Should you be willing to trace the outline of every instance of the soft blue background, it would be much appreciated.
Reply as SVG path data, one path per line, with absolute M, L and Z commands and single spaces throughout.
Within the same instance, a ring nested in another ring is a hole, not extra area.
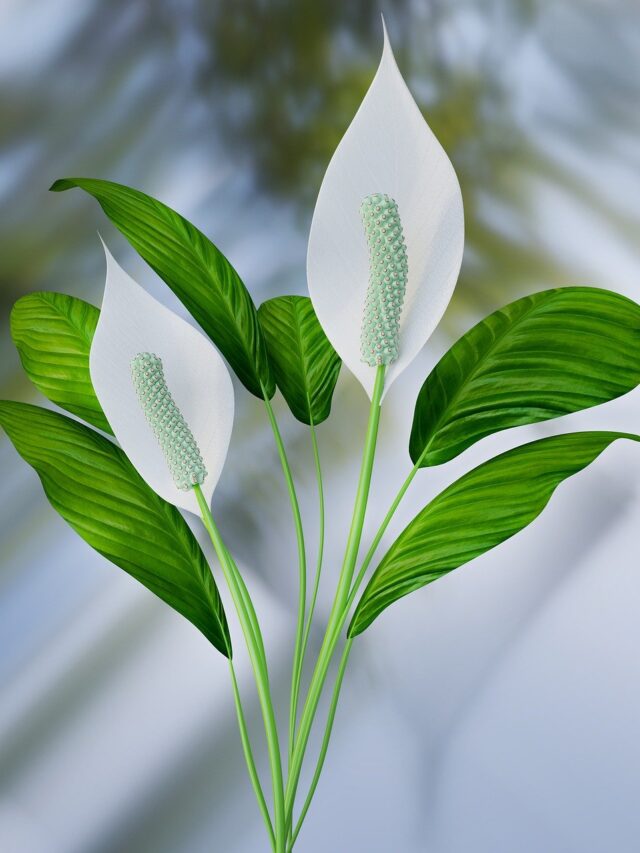
M 640 524 L 639 447 L 620 441 L 591 467 L 561 487 L 546 513 L 516 539 L 390 609 L 356 645 L 323 780 L 299 844 L 301 853 L 353 850 L 375 853 L 636 853 L 640 834 L 640 668 L 640 575 L 637 557 Z M 8 311 L 18 295 L 37 289 L 63 290 L 100 303 L 104 272 L 98 227 L 120 260 L 150 291 L 180 310 L 170 295 L 82 194 L 47 195 L 51 180 L 70 173 L 106 177 L 136 185 L 170 203 L 202 227 L 235 263 L 258 302 L 280 292 L 304 292 L 305 239 L 322 171 L 375 69 L 381 41 L 376 3 L 308 0 L 202 0 L 1 0 L 0 5 L 0 379 L 3 396 L 34 401 L 8 336 Z M 0 849 L 5 853 L 187 853 L 267 850 L 237 740 L 226 665 L 191 626 L 79 541 L 47 505 L 35 476 L 0 437 Z M 519 295 L 559 283 L 607 286 L 638 299 L 640 15 L 632 0 L 425 2 L 386 3 L 389 28 L 401 67 L 463 181 L 468 237 L 463 277 L 440 331 L 387 398 L 367 538 L 408 470 L 407 439 L 415 395 L 428 370 L 453 339 L 480 316 Z M 238 388 L 238 415 L 230 457 L 216 499 L 217 515 L 245 569 L 266 627 L 277 691 L 284 711 L 296 591 L 293 538 L 275 454 L 261 406 Z M 332 533 L 320 616 L 326 612 L 353 494 L 367 399 L 347 374 L 341 377 L 332 419 L 320 429 Z M 421 473 L 387 538 L 456 475 L 496 452 L 538 436 L 579 428 L 640 430 L 640 391 L 595 411 L 495 436 L 443 467 Z M 308 435 L 278 406 L 311 532 L 316 510 Z M 257 725 L 246 662 L 240 661 L 243 688 Z

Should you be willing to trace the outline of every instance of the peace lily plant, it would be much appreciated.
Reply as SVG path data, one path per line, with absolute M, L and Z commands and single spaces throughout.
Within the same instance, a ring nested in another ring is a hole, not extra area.
M 361 543 L 384 393 L 424 346 L 452 297 L 463 251 L 463 210 L 459 185 L 449 160 L 423 118 L 399 72 L 385 32 L 382 60 L 369 90 L 328 167 L 313 216 L 308 251 L 309 297 L 281 296 L 256 306 L 232 265 L 203 233 L 167 206 L 137 190 L 103 180 L 72 178 L 55 182 L 54 192 L 79 187 L 94 197 L 115 226 L 176 295 L 203 331 L 199 331 L 152 298 L 120 268 L 106 248 L 107 276 L 102 312 L 84 301 L 58 293 L 33 293 L 19 300 L 12 311 L 11 332 L 25 369 L 39 391 L 75 418 L 36 405 L 0 402 L 0 422 L 20 454 L 37 471 L 49 502 L 83 539 L 192 622 L 228 661 L 244 756 L 273 851 L 292 851 L 320 777 L 352 643 L 393 602 L 493 548 L 526 526 L 542 511 L 558 484 L 590 463 L 616 438 L 639 439 L 621 432 L 573 432 L 532 441 L 486 461 L 447 487 L 408 524 L 381 558 L 377 548 L 407 488 L 421 469 L 447 462 L 490 433 L 571 413 L 617 398 L 640 383 L 640 307 L 619 294 L 595 288 L 569 287 L 533 293 L 490 314 L 453 345 L 426 379 L 417 397 L 409 444 L 412 467 L 363 555 Z M 228 367 L 246 390 L 263 400 L 285 477 L 297 540 L 299 603 L 295 624 L 288 726 L 276 717 L 261 624 L 248 587 L 214 519 L 210 506 L 231 438 L 235 396 Z M 371 398 L 351 525 L 323 638 L 312 666 L 309 639 L 323 563 L 324 517 L 322 472 L 316 430 L 330 415 L 332 396 L 343 361 Z M 253 670 L 271 772 L 270 791 L 256 769 L 256 736 L 247 727 L 233 662 L 232 639 L 213 572 L 180 510 L 198 514 L 208 531 L 243 634 Z M 295 418 L 308 425 L 318 486 L 320 533 L 312 584 L 308 577 L 308 554 L 292 473 L 271 402 L 277 387 Z M 333 686 L 320 744 L 301 792 L 303 766 L 330 673 Z

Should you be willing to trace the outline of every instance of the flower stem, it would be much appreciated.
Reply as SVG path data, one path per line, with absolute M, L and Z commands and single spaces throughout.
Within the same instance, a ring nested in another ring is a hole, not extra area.
M 233 662 L 229 658 L 229 665 L 239 730 L 248 771 L 254 790 L 255 794 L 270 840 L 272 850 L 275 851 L 275 838 L 270 815 L 266 803 L 255 763 L 238 684 Z
M 315 793 L 323 767 L 327 752 L 332 731 L 342 684 L 353 641 L 351 638 L 346 642 L 338 670 L 331 701 L 323 739 L 317 763 L 309 791 L 287 848 L 287 853 L 291 853 Z
M 348 638 L 343 652 L 333 693 L 327 722 L 318 761 L 307 797 L 288 844 L 287 853 L 291 852 L 309 808 L 319 781 L 331 735 L 339 696 L 353 640 Z M 353 585 L 343 611 L 345 620 L 351 608 L 359 588 L 381 540 L 393 516 L 416 474 L 421 468 L 424 453 L 418 460 L 403 483 L 380 526 L 363 561 L 359 572 Z
M 252 617 L 245 598 L 248 594 L 237 569 L 222 539 L 200 487 L 196 485 L 194 490 L 200 510 L 203 522 L 208 532 L 217 555 L 237 612 L 248 650 L 254 673 L 263 719 L 271 769 L 273 791 L 275 822 L 275 853 L 285 853 L 286 837 L 286 826 L 284 804 L 284 788 L 279 741 L 269 682 L 268 670 L 264 661 L 264 654 L 256 635 Z
M 297 621 L 292 671 L 289 720 L 289 764 L 291 759 L 296 726 L 303 637 L 305 625 L 306 597 L 306 556 L 302 521 L 295 487 L 288 459 L 280 431 L 268 395 L 263 387 L 263 393 L 265 406 L 276 444 L 289 496 L 296 534 L 299 570 L 299 595 Z
M 378 546 L 393 516 L 416 474 L 420 470 L 422 457 L 418 461 L 411 470 L 397 494 L 379 528 L 368 550 L 352 588 L 345 608 L 349 611 L 359 587 L 374 556 Z
M 310 430 L 317 484 L 319 515 L 319 527 L 318 550 L 312 593 L 302 643 L 302 648 L 300 658 L 300 670 L 297 681 L 298 693 L 299 693 L 301 673 L 308 644 L 318 593 L 322 568 L 324 549 L 325 523 L 325 516 L 324 493 L 317 437 L 313 420 L 310 424 Z
M 265 669 L 267 668 L 266 654 L 262 634 L 256 612 L 251 598 L 245 583 L 230 552 L 224 546 L 228 558 L 234 570 L 234 574 L 238 589 L 247 612 L 248 617 L 250 622 L 257 650 L 259 652 L 262 664 Z
M 381 399 L 384 387 L 385 365 L 380 365 L 377 369 L 363 456 L 352 521 L 349 533 L 344 561 L 336 595 L 336 604 L 338 612 L 342 612 L 347 599 L 357 559 L 362 533 L 366 511 L 377 441 L 381 404 Z
M 347 614 L 345 607 L 348 597 L 361 539 L 370 485 L 378 433 L 381 400 L 384 387 L 385 366 L 381 365 L 377 369 L 355 503 L 341 574 L 327 628 L 302 713 L 298 733 L 295 741 L 285 796 L 286 804 L 287 828 L 291 825 L 294 801 L 305 751 L 322 690 L 339 635 Z

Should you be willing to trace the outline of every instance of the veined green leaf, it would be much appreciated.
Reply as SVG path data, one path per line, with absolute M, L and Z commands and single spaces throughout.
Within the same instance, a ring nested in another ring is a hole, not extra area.
M 318 424 L 329 416 L 333 394 L 341 366 L 341 360 L 327 338 L 317 318 L 311 301 L 308 297 L 294 296 L 284 296 L 270 299 L 258 308 L 258 318 L 266 340 L 269 358 L 274 372 L 276 383 L 295 417 L 306 424 Z
M 244 284 L 228 260 L 201 231 L 166 205 L 137 190 L 109 181 L 81 178 L 67 178 L 55 181 L 50 190 L 61 191 L 76 187 L 81 188 L 96 199 L 107 216 L 142 257 L 168 285 L 220 350 L 240 380 L 250 392 L 262 398 L 264 390 L 268 397 L 274 396 L 275 386 L 254 304 Z
M 596 288 L 568 287 L 545 291 L 520 299 L 485 318 L 457 341 L 443 357 L 426 380 L 417 399 L 410 441 L 410 458 L 421 467 L 445 463 L 485 436 L 515 426 L 543 421 L 594 406 L 613 399 L 633 389 L 640 381 L 640 305 L 618 294 Z
M 99 315 L 99 310 L 83 300 L 56 292 L 35 292 L 20 298 L 11 311 L 11 334 L 26 373 L 39 391 L 56 404 L 106 432 L 112 432 L 92 387 L 89 369 L 89 351 Z
M 19 453 L 37 471 L 50 504 L 89 545 L 128 573 L 193 623 L 222 654 L 230 657 L 231 647 L 226 618 L 217 588 L 201 549 L 187 524 L 176 508 L 155 494 L 142 479 L 120 448 L 104 437 L 80 423 L 60 414 L 32 405 L 3 400 L 0 404 L 0 422 Z
M 557 486 L 564 480 L 587 466 L 616 439 L 625 437 L 640 442 L 640 436 L 614 432 L 583 432 L 544 438 L 513 449 L 486 462 L 460 478 L 436 497 L 410 523 L 393 544 L 375 571 L 358 604 L 349 629 L 349 636 L 354 636 L 365 630 L 382 611 L 396 600 L 434 581 L 506 540 L 532 522 L 543 510 Z

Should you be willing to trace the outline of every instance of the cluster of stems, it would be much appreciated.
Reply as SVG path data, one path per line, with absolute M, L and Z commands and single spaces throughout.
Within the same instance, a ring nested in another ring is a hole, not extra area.
M 294 820 L 294 812 L 301 773 L 310 735 L 328 675 L 356 596 L 380 541 L 398 505 L 420 465 L 419 460 L 403 484 L 375 536 L 356 574 L 376 448 L 386 367 L 381 365 L 377 368 L 352 519 L 338 583 L 323 639 L 303 703 L 301 699 L 302 674 L 320 581 L 324 544 L 324 503 L 322 479 L 316 432 L 312 421 L 310 429 L 319 498 L 319 546 L 311 597 L 307 606 L 307 570 L 305 545 L 300 511 L 291 470 L 275 416 L 265 392 L 264 401 L 277 446 L 290 501 L 296 532 L 299 569 L 299 600 L 290 696 L 287 761 L 287 770 L 285 774 L 261 628 L 248 590 L 234 560 L 226 547 L 199 486 L 194 487 L 203 520 L 217 555 L 239 619 L 253 669 L 264 726 L 271 773 L 272 793 L 271 810 L 267 804 L 256 766 L 233 663 L 229 660 L 233 690 L 241 739 L 249 774 L 274 853 L 291 853 L 317 787 L 329 743 L 341 687 L 353 641 L 348 638 L 343 644 L 322 740 L 314 772 L 304 802 Z

